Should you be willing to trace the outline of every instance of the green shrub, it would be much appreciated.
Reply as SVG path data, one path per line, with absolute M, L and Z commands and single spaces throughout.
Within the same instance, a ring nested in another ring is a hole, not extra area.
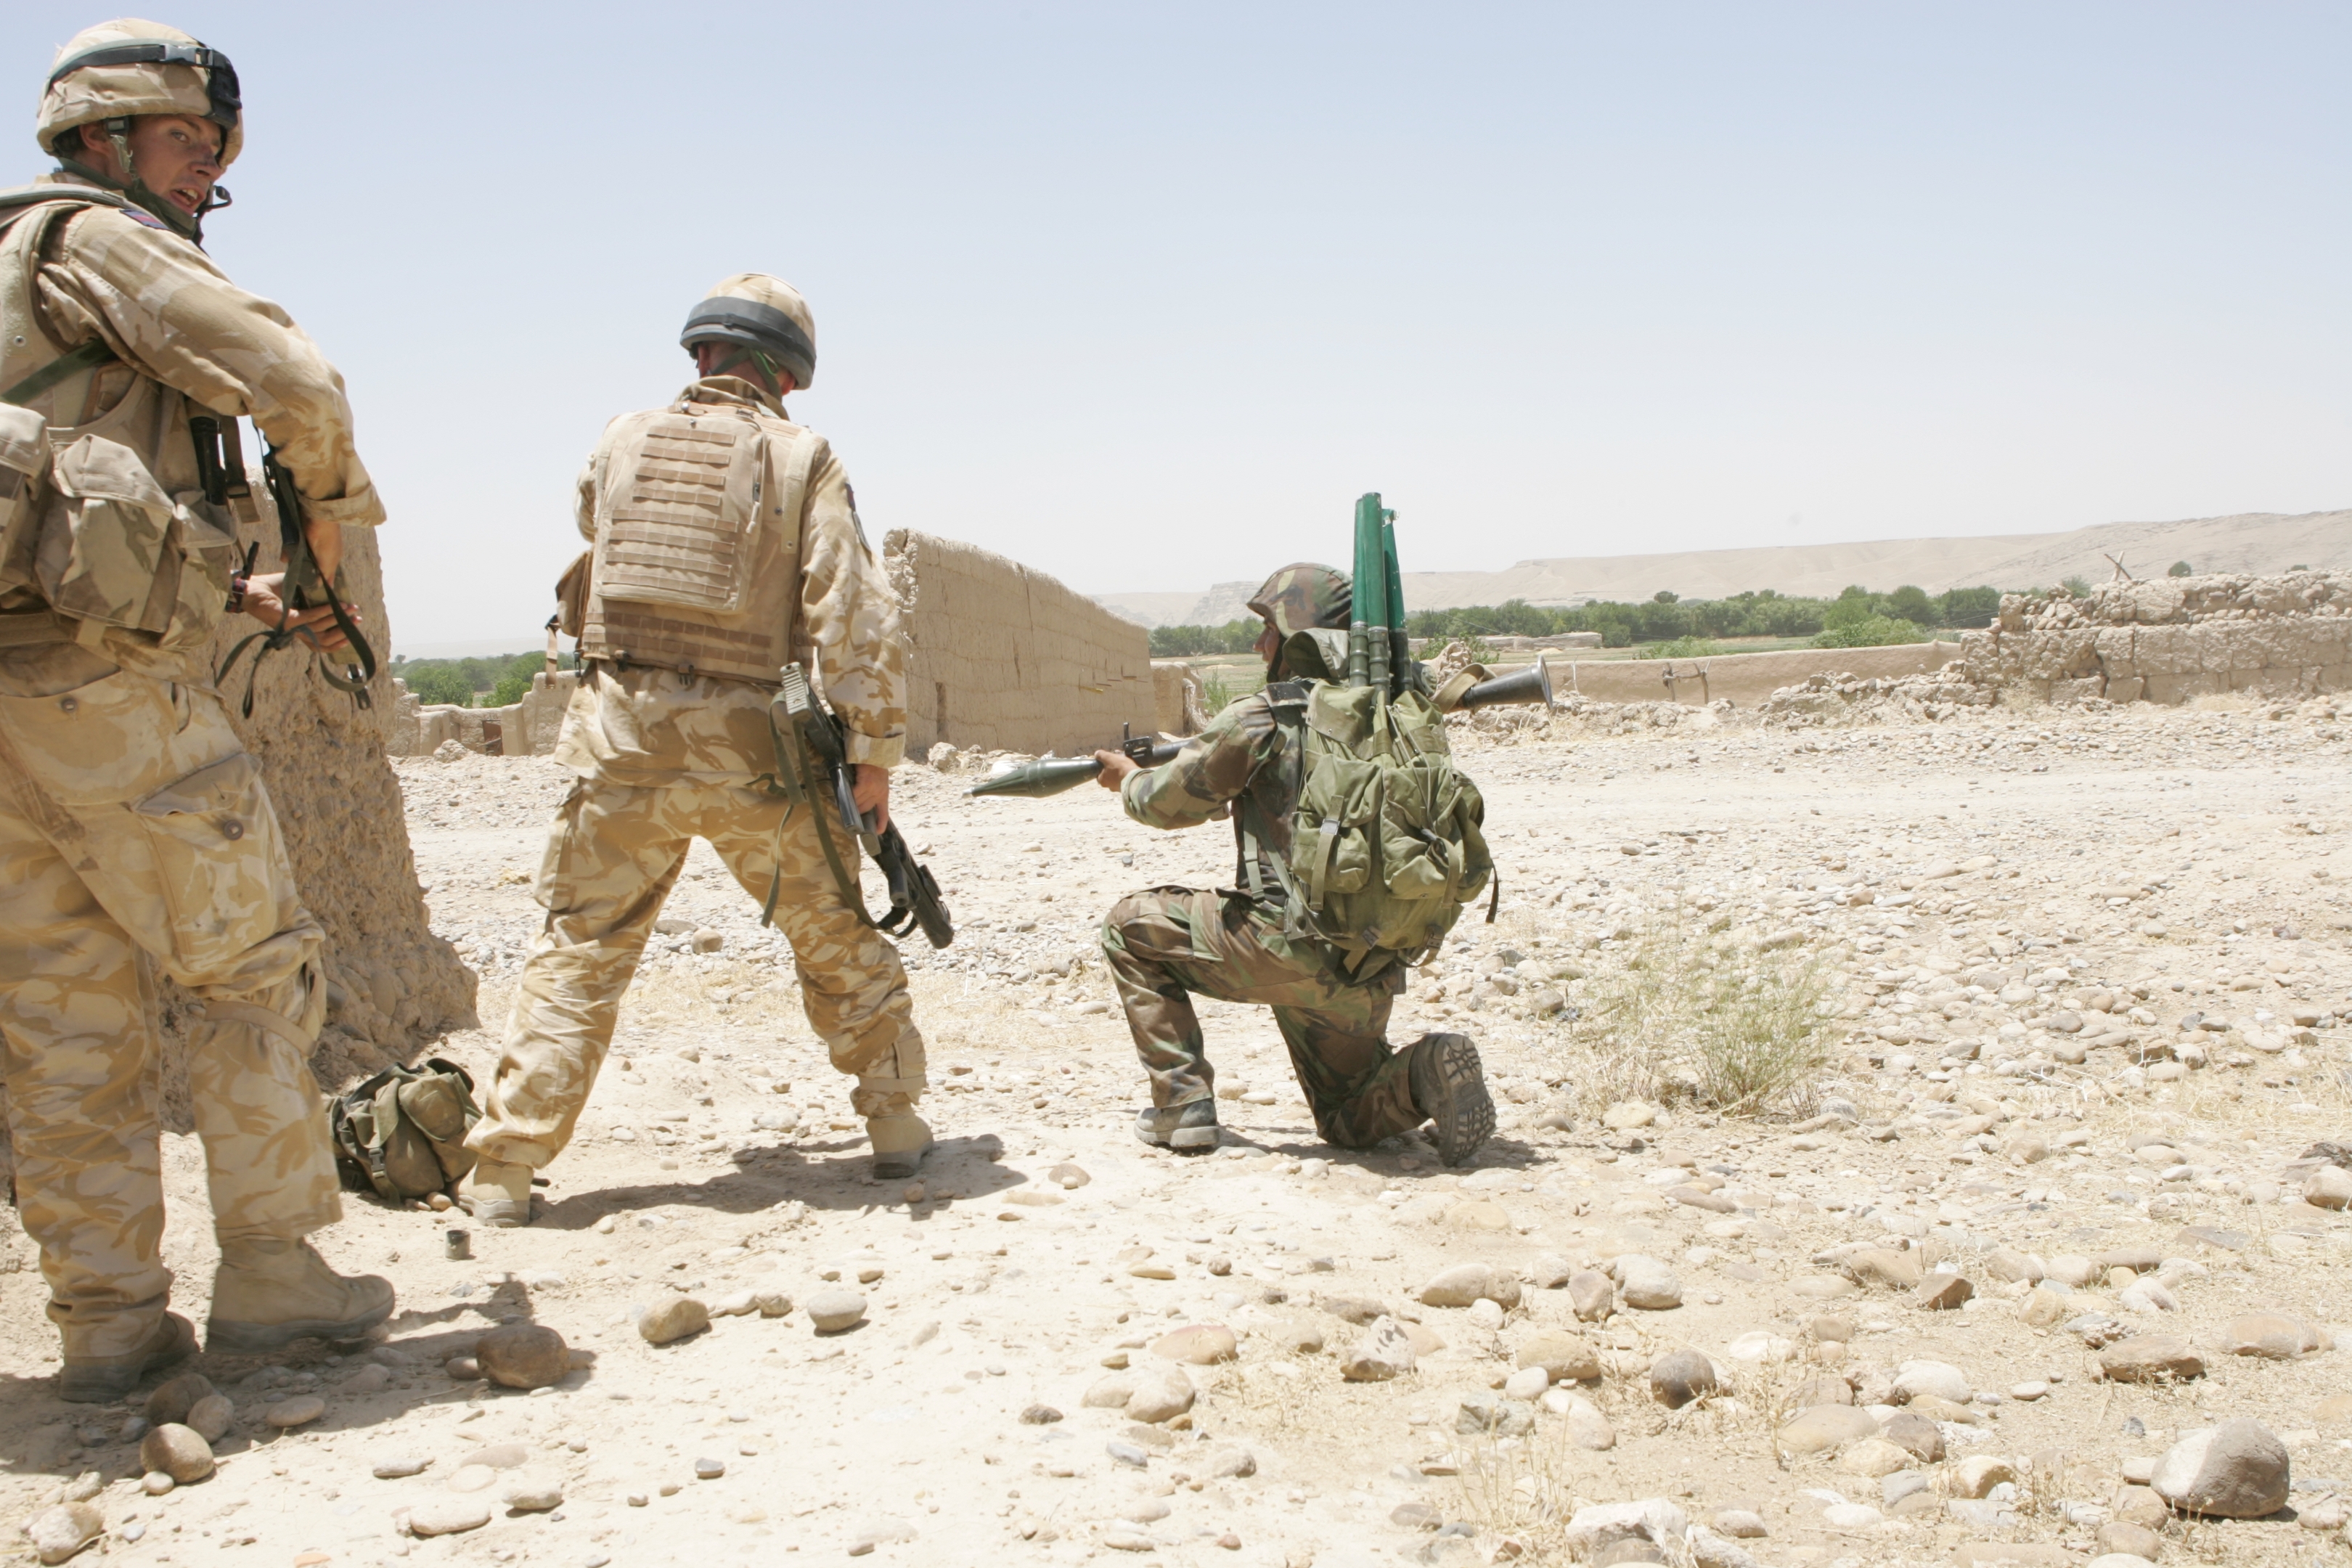
M 2194 570 L 2190 563 L 2185 560 L 2177 561 L 2168 569 L 2167 575 L 2175 578 L 2187 577 L 2194 574 Z
M 1686 636 L 1643 647 L 1636 652 L 1635 658 L 1643 660 L 1712 658 L 1722 651 L 1711 639 L 1698 636 Z
M 499 679 L 484 706 L 490 707 L 505 707 L 520 701 L 531 689 L 534 672 L 527 669 L 512 669 Z
M 1830 626 L 1813 639 L 1813 647 L 1827 648 L 1850 648 L 1911 644 L 1928 640 L 1928 633 L 1913 621 L 1883 616 L 1874 616 Z

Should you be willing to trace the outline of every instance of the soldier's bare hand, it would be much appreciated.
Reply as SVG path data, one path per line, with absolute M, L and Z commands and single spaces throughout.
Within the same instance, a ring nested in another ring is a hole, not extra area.
M 857 763 L 853 766 L 852 792 L 854 802 L 862 815 L 875 815 L 877 833 L 889 827 L 888 798 L 889 773 L 887 768 L 868 763 Z
M 1102 764 L 1097 781 L 1101 786 L 1115 793 L 1121 790 L 1126 779 L 1140 770 L 1135 762 L 1119 751 L 1105 750 L 1094 753 L 1095 759 Z
M 333 623 L 333 608 L 326 605 L 297 613 L 289 617 L 281 595 L 284 573 L 251 576 L 247 581 L 244 602 L 244 612 L 272 629 L 278 629 L 282 618 L 289 628 L 299 632 L 305 644 L 326 650 L 345 647 L 348 639 Z M 362 617 L 358 605 L 345 604 L 344 613 L 355 626 Z

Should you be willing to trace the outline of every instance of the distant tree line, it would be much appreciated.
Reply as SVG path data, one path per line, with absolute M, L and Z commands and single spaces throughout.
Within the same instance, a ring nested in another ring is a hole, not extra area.
M 1643 603 L 1600 601 L 1571 607 L 1546 607 L 1514 599 L 1502 605 L 1414 612 L 1406 620 L 1411 637 L 1438 638 L 1552 636 L 1570 632 L 1598 632 L 1605 647 L 1757 637 L 1818 638 L 1824 646 L 1859 647 L 1923 639 L 1934 628 L 1983 628 L 1997 614 L 2001 591 L 1990 587 L 1957 588 L 1933 597 L 1914 584 L 1882 594 L 1853 584 L 1833 598 L 1787 596 L 1767 589 L 1715 600 L 1686 600 L 1664 591 Z M 1255 618 L 1214 626 L 1159 626 L 1150 633 L 1154 657 L 1192 657 L 1247 652 L 1260 628 Z
M 530 689 L 533 676 L 546 666 L 543 652 L 454 659 L 413 659 L 396 656 L 391 663 L 390 673 L 404 681 L 409 690 L 425 704 L 490 708 L 509 706 L 520 700 Z M 568 651 L 559 656 L 562 668 L 575 667 L 577 658 Z

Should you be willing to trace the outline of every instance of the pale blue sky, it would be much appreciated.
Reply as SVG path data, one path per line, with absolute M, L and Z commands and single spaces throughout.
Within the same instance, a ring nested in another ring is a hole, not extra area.
M 2352 9 L 2340 5 L 187 5 L 152 12 L 230 52 L 243 73 L 251 138 L 211 247 L 235 279 L 287 304 L 344 370 L 391 519 L 383 536 L 396 647 L 512 636 L 526 647 L 571 553 L 570 480 L 608 416 L 669 397 L 686 376 L 677 327 L 706 286 L 735 269 L 773 270 L 803 287 L 817 312 L 819 374 L 792 407 L 844 454 L 870 531 L 907 525 L 979 542 L 1096 592 L 1192 588 L 1344 550 L 1353 496 L 1378 487 L 1396 508 L 1408 570 L 1496 568 L 1531 556 L 2066 528 L 2097 521 L 2352 505 Z M 0 53 L 25 114 L 17 166 L 37 173 L 28 113 L 55 45 L 106 12 L 30 0 L 0 15 Z

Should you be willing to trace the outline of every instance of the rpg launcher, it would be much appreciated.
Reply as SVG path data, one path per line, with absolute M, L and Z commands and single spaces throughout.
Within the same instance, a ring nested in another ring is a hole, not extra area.
M 1035 799 L 1055 795 L 1098 777 L 1102 764 L 1092 756 L 1075 758 L 1043 757 L 992 775 L 967 790 L 968 796 L 999 795 Z M 1129 724 L 1123 724 L 1118 750 L 1140 767 L 1156 767 L 1174 759 L 1183 742 L 1132 737 Z
M 1445 712 L 1501 705 L 1541 703 L 1548 710 L 1556 706 L 1549 672 L 1541 655 L 1531 668 L 1492 679 L 1483 667 L 1473 666 L 1431 693 L 1426 672 L 1411 658 L 1394 529 L 1395 511 L 1383 508 L 1379 492 L 1360 496 L 1355 516 L 1352 605 L 1349 638 L 1347 684 L 1375 687 L 1386 698 L 1417 689 L 1431 696 L 1435 707 Z

